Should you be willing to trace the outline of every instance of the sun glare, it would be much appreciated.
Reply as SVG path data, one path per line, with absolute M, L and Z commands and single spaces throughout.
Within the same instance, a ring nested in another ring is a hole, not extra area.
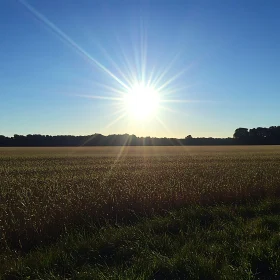
M 141 120 L 149 118 L 156 114 L 159 104 L 160 101 L 159 94 L 153 87 L 147 86 L 140 84 L 136 84 L 128 91 L 124 98 L 124 103 L 125 109 L 129 116 L 130 116 L 136 119 Z
M 93 82 L 94 90 L 97 94 L 92 95 L 90 88 L 90 93 L 73 94 L 80 97 L 104 100 L 109 100 L 111 116 L 114 119 L 104 128 L 106 129 L 126 118 L 125 124 L 133 123 L 133 121 L 142 122 L 146 125 L 149 120 L 156 120 L 164 129 L 168 130 L 161 118 L 163 111 L 175 112 L 168 107 L 169 103 L 188 102 L 191 100 L 178 99 L 174 96 L 186 87 L 178 87 L 174 82 L 185 73 L 189 66 L 178 71 L 177 70 L 171 75 L 175 62 L 180 58 L 180 51 L 168 63 L 157 69 L 153 66 L 149 60 L 150 55 L 148 43 L 147 29 L 144 20 L 141 24 L 140 30 L 135 30 L 136 37 L 131 46 L 123 47 L 117 35 L 117 40 L 119 44 L 117 52 L 119 56 L 111 56 L 103 46 L 99 45 L 100 50 L 104 55 L 104 63 L 98 60 L 85 50 L 75 41 L 65 33 L 45 16 L 39 12 L 30 4 L 23 0 L 18 1 L 43 24 L 51 30 L 72 49 L 92 65 L 96 66 L 102 73 L 107 75 L 107 79 L 106 83 L 95 81 Z M 115 59 L 123 61 L 120 66 Z M 107 62 L 112 68 L 106 66 Z M 129 50 L 133 50 L 133 56 L 131 56 L 132 52 Z

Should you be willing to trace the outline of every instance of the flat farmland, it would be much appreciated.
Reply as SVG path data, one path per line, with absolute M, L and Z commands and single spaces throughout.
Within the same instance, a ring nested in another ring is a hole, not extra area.
M 263 279 L 268 276 L 272 279 L 278 279 L 280 259 L 279 249 L 280 177 L 280 146 L 188 147 L 90 147 L 56 148 L 0 148 L 0 241 L 2 266 L 0 270 L 3 279 L 190 279 L 238 279 Z

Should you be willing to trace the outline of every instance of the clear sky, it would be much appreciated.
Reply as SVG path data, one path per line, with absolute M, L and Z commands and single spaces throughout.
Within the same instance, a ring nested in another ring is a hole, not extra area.
M 56 134 L 86 135 L 95 133 L 110 134 L 128 133 L 143 136 L 171 137 L 200 136 L 226 137 L 231 136 L 236 128 L 280 125 L 280 1 L 200 1 L 152 0 L 148 1 L 124 0 L 99 0 L 28 0 L 24 1 L 0 0 L 0 135 L 27 134 Z M 140 85 L 140 92 L 145 98 L 136 99 L 131 103 L 123 100 Z M 148 96 L 152 89 L 157 95 L 157 104 Z M 134 111 L 140 113 L 140 118 L 135 118 Z

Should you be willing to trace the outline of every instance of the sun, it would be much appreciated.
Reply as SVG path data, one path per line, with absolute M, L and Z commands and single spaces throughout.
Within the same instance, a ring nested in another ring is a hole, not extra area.
M 139 120 L 143 120 L 148 119 L 156 115 L 159 105 L 160 99 L 158 91 L 154 88 L 150 86 L 141 84 L 136 84 L 125 94 L 124 101 L 124 108 L 129 116 L 135 119 Z

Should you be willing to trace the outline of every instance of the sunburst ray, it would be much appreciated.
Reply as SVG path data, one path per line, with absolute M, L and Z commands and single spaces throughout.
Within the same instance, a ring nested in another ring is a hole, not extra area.
M 31 14 L 48 28 L 65 43 L 76 51 L 75 52 L 97 67 L 101 71 L 107 74 L 109 78 L 106 84 L 95 81 L 91 81 L 91 86 L 90 90 L 84 89 L 77 93 L 70 92 L 70 96 L 76 96 L 82 98 L 101 100 L 107 101 L 108 105 L 112 106 L 110 117 L 114 118 L 105 128 L 105 129 L 125 119 L 127 126 L 135 122 L 139 126 L 139 119 L 135 120 L 132 118 L 135 112 L 149 120 L 149 118 L 157 118 L 160 114 L 159 109 L 168 112 L 184 114 L 168 107 L 167 104 L 210 102 L 205 100 L 198 100 L 190 98 L 181 98 L 184 91 L 184 97 L 186 97 L 186 91 L 191 85 L 180 87 L 179 77 L 180 79 L 192 65 L 192 64 L 179 71 L 171 72 L 180 57 L 182 50 L 175 53 L 167 64 L 159 69 L 158 65 L 152 65 L 148 58 L 148 29 L 143 20 L 140 21 L 139 31 L 132 34 L 140 37 L 132 42 L 132 58 L 125 50 L 117 33 L 115 33 L 115 38 L 119 45 L 119 52 L 122 64 L 118 63 L 119 59 L 114 57 L 99 43 L 95 43 L 112 69 L 107 67 L 86 51 L 78 44 L 45 16 L 24 0 L 18 0 Z M 140 118 L 143 124 L 147 125 L 149 122 L 143 122 L 144 118 Z M 190 92 L 187 92 L 187 97 L 191 96 Z M 136 99 L 131 102 L 131 98 Z
M 24 7 L 32 13 L 35 17 L 49 28 L 61 39 L 75 49 L 78 53 L 84 57 L 90 62 L 97 66 L 101 69 L 122 86 L 126 89 L 129 89 L 129 86 L 127 85 L 107 68 L 104 65 L 94 58 L 87 52 L 81 47 L 72 39 L 67 35 L 53 23 L 46 17 L 42 14 L 37 11 L 34 7 L 25 1 L 23 0 L 18 0 Z

